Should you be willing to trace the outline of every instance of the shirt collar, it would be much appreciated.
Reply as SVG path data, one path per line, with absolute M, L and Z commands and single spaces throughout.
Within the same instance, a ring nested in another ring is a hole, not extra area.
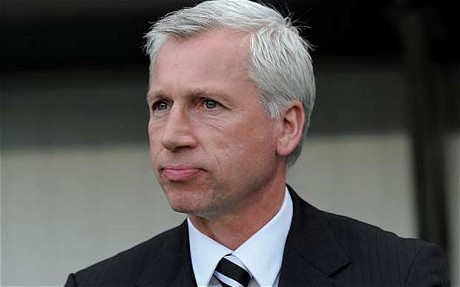
M 208 286 L 210 280 L 218 263 L 223 256 L 232 252 L 231 250 L 205 235 L 195 228 L 188 217 L 186 222 L 188 223 L 190 250 L 193 270 L 198 287 L 204 286 Z
M 286 187 L 283 204 L 277 214 L 262 228 L 234 251 L 229 249 L 203 234 L 195 228 L 188 218 L 190 249 L 193 269 L 198 286 L 207 286 L 220 259 L 224 256 L 231 253 L 238 257 L 248 268 L 252 276 L 260 286 L 272 286 L 280 270 L 281 266 L 284 248 L 292 219 L 293 211 L 292 200 Z

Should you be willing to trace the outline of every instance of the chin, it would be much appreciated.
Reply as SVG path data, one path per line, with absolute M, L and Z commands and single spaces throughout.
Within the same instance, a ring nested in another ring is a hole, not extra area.
M 210 212 L 206 209 L 195 207 L 189 205 L 185 205 L 177 204 L 170 202 L 170 206 L 173 211 L 184 214 L 191 215 L 199 217 L 209 217 L 209 215 L 213 212 Z
M 214 208 L 209 204 L 207 205 L 204 199 L 200 199 L 194 198 L 192 199 L 185 196 L 181 196 L 180 198 L 175 198 L 171 196 L 167 199 L 172 210 L 176 212 L 195 216 L 204 218 L 208 218 L 212 217 L 217 213 L 215 208 Z
M 165 191 L 171 209 L 179 213 L 194 214 L 196 211 L 201 209 L 199 203 L 203 203 L 203 199 L 196 198 L 196 195 L 191 192 L 181 191 L 174 191 L 168 190 L 170 191 Z
M 181 213 L 200 216 L 205 214 L 212 213 L 213 207 L 212 200 L 213 202 L 213 194 L 205 191 L 209 189 L 199 186 L 195 186 L 172 184 L 163 184 L 162 188 L 166 196 L 170 206 L 172 210 Z

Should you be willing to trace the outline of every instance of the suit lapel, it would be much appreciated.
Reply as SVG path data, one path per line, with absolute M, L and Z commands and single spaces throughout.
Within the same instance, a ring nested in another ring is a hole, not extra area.
M 190 287 L 194 286 L 197 287 L 196 282 L 191 264 L 185 264 L 180 270 L 174 278 L 172 282 L 167 286 L 172 287 L 179 287 L 190 286 Z
M 293 217 L 284 252 L 279 286 L 327 286 L 332 284 L 334 274 L 348 265 L 349 261 L 345 254 L 337 243 L 333 233 L 329 228 L 327 222 L 318 210 L 304 201 L 289 187 L 290 193 L 293 201 L 294 211 Z
M 315 268 L 315 267 L 293 248 L 287 246 L 284 251 L 283 264 L 282 266 L 279 284 L 280 287 L 291 287 L 300 286 L 304 287 L 317 286 L 327 286 L 331 285 L 331 279 L 326 275 L 320 271 Z
M 140 287 L 167 286 L 173 287 L 196 286 L 196 282 L 191 263 L 189 246 L 187 222 L 183 222 L 177 229 L 177 232 L 170 234 L 169 238 L 165 239 L 161 251 L 156 254 L 160 255 L 152 259 L 151 257 L 146 260 L 147 264 L 141 276 L 137 282 L 136 286 Z

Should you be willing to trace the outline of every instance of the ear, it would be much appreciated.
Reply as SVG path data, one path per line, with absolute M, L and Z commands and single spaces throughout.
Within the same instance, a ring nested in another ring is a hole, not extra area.
M 283 156 L 287 156 L 292 153 L 301 141 L 304 124 L 305 115 L 303 107 L 301 101 L 294 101 L 285 111 L 280 119 L 279 133 L 277 145 L 277 154 Z

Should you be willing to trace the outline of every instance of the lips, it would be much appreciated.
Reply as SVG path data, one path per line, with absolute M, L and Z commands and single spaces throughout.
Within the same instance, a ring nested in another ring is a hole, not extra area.
M 200 174 L 203 170 L 199 168 L 191 167 L 167 167 L 161 169 L 161 173 L 162 175 L 166 180 L 175 182 L 178 181 L 184 181 L 192 179 Z

